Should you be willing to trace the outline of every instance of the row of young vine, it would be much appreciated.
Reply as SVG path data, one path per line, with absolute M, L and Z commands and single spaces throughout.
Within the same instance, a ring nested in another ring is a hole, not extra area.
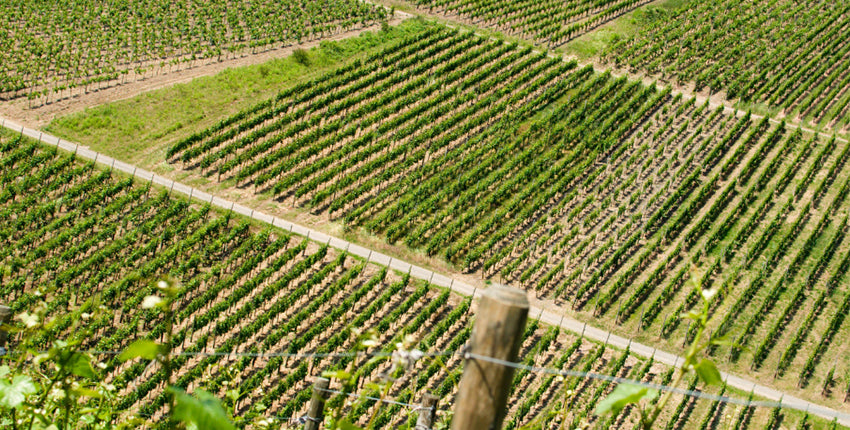
M 417 0 L 412 1 L 418 8 L 449 17 L 458 16 L 477 25 L 493 28 L 511 35 L 516 35 L 551 48 L 559 46 L 609 21 L 646 3 L 646 0 L 583 0 L 559 1 L 551 0 L 543 1 L 471 0 Z
M 707 87 L 713 92 L 724 91 L 728 99 L 749 103 L 763 103 L 770 107 L 781 109 L 784 114 L 839 129 L 850 124 L 850 75 L 847 61 L 850 44 L 844 36 L 850 13 L 850 5 L 841 2 L 821 1 L 802 3 L 783 0 L 762 0 L 751 4 L 744 4 L 732 1 L 711 2 L 691 1 L 674 11 L 647 14 L 640 37 L 628 37 L 611 47 L 605 58 L 611 64 L 676 80 L 681 83 L 695 82 L 697 91 Z
M 0 101 L 26 97 L 47 102 L 145 77 L 149 71 L 164 73 L 194 66 L 199 62 L 209 62 L 321 37 L 341 31 L 365 26 L 388 18 L 389 11 L 382 7 L 354 0 L 326 0 L 311 2 L 218 0 L 207 2 L 169 2 L 156 0 L 107 2 L 83 1 L 70 4 L 24 0 L 16 0 L 0 4 L 0 25 L 6 30 L 0 34 Z
M 812 357 L 807 368 L 818 368 L 818 385 L 843 337 L 840 319 L 819 347 L 800 352 L 802 340 L 818 336 L 816 319 L 828 319 L 837 299 L 822 279 L 834 270 L 844 245 L 842 232 L 834 232 L 845 209 L 843 179 L 848 152 L 840 140 L 822 140 L 748 113 L 734 113 L 671 92 L 566 63 L 460 31 L 434 26 L 369 58 L 301 84 L 173 145 L 167 156 L 180 168 L 236 181 L 276 199 L 281 206 L 308 206 L 313 213 L 344 221 L 346 228 L 358 229 L 455 264 L 459 269 L 530 289 L 590 315 L 666 337 L 693 336 L 693 329 L 682 326 L 679 318 L 700 302 L 690 278 L 720 289 L 718 329 L 759 352 L 725 348 L 730 365 L 782 376 L 793 355 Z M 810 316 L 802 327 L 786 327 L 798 314 Z M 811 379 L 808 371 L 796 375 L 800 381 Z M 798 346 L 780 359 L 789 344 Z M 784 342 L 794 332 L 798 338 Z
M 415 361 L 403 370 L 397 362 L 341 353 L 367 348 L 365 352 L 392 352 L 400 344 L 427 352 L 459 351 L 469 338 L 472 319 L 469 299 L 349 256 L 342 252 L 272 229 L 260 230 L 244 221 L 124 178 L 31 141 L 5 137 L 0 138 L 0 174 L 3 186 L 0 208 L 3 263 L 1 301 L 10 304 L 17 315 L 25 312 L 52 321 L 38 338 L 29 338 L 24 346 L 11 339 L 11 349 L 43 348 L 59 339 L 72 338 L 82 323 L 90 337 L 82 339 L 81 348 L 99 351 L 120 351 L 135 340 L 170 337 L 175 385 L 189 391 L 202 388 L 221 397 L 226 408 L 249 423 L 257 416 L 277 425 L 289 425 L 283 417 L 303 417 L 311 394 L 310 380 L 326 371 L 350 371 L 357 396 L 381 397 L 372 382 L 390 383 L 386 393 L 399 402 L 416 403 L 426 391 L 441 396 L 440 410 L 450 410 L 461 369 L 461 354 L 436 355 Z M 615 388 L 609 383 L 590 379 L 565 378 L 521 370 L 515 376 L 508 417 L 510 428 L 537 423 L 548 425 L 589 423 L 597 428 L 630 427 L 629 411 L 599 418 L 591 413 L 596 403 Z M 668 382 L 673 369 L 532 321 L 527 328 L 520 354 L 524 364 L 605 373 L 647 381 Z M 164 374 L 162 368 L 145 360 L 124 362 L 109 354 L 97 355 L 103 375 L 116 389 L 117 405 L 123 416 L 138 414 L 157 426 L 165 426 Z M 341 407 L 352 421 L 378 428 L 397 428 L 414 425 L 417 415 L 397 404 L 385 406 L 365 397 L 351 403 L 346 396 L 333 395 L 328 407 Z M 145 306 L 145 298 L 157 292 L 150 280 L 166 274 L 179 286 L 174 301 L 174 313 L 169 321 L 162 310 Z M 762 411 L 756 421 L 766 420 L 767 411 Z M 320 354 L 308 358 L 297 354 Z

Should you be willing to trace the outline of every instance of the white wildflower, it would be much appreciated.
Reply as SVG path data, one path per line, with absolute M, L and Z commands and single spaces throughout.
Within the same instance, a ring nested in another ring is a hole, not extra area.
M 150 295 L 145 297 L 142 303 L 142 308 L 146 309 L 150 309 L 158 306 L 162 301 L 163 300 L 159 297 L 154 295 Z

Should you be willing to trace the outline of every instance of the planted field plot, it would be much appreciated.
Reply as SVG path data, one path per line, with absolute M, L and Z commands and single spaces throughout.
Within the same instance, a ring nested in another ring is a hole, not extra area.
M 13 0 L 0 4 L 0 25 L 4 30 L 0 35 L 0 101 L 24 97 L 45 103 L 156 73 L 172 72 L 199 64 L 311 39 L 372 23 L 387 18 L 388 12 L 383 8 L 355 0 L 328 0 L 305 2 L 218 0 L 207 2 L 174 2 L 157 0 L 112 2 L 83 1 L 71 3 L 52 1 Z
M 3 269 L 2 303 L 10 303 L 16 313 L 44 306 L 45 317 L 55 320 L 44 337 L 28 345 L 11 344 L 12 349 L 43 348 L 54 340 L 69 337 L 80 322 L 94 333 L 82 346 L 97 351 L 119 351 L 138 338 L 161 339 L 167 329 L 162 311 L 139 307 L 145 297 L 154 291 L 151 280 L 166 273 L 182 284 L 176 299 L 172 348 L 176 385 L 190 391 L 202 387 L 218 395 L 248 426 L 255 416 L 282 421 L 304 415 L 311 392 L 309 382 L 325 370 L 350 369 L 357 378 L 355 399 L 332 395 L 330 407 L 341 405 L 351 420 L 378 428 L 412 426 L 417 415 L 403 403 L 416 403 L 425 391 L 441 396 L 440 410 L 450 410 L 461 371 L 462 356 L 456 353 L 469 338 L 471 323 L 470 300 L 351 257 L 337 251 L 281 232 L 257 229 L 203 206 L 199 207 L 77 161 L 72 156 L 16 139 L 0 139 L 0 166 L 4 191 L 0 197 Z M 613 384 L 597 379 L 565 377 L 522 369 L 515 374 L 506 424 L 511 430 L 532 422 L 546 426 L 587 423 L 595 428 L 631 428 L 635 425 L 631 407 L 617 415 L 593 416 L 593 407 L 613 389 Z M 523 364 L 625 377 L 640 381 L 670 383 L 673 369 L 530 321 L 519 353 Z M 162 421 L 166 401 L 162 369 L 145 361 L 120 362 L 114 354 L 100 354 L 106 379 L 117 387 L 119 410 L 128 410 L 154 421 Z M 759 428 L 771 418 L 771 411 L 686 398 L 674 398 L 660 419 L 671 429 L 734 423 L 736 428 Z M 416 339 L 413 346 L 431 354 L 396 376 L 387 394 L 395 403 L 384 405 L 360 396 L 381 396 L 366 383 L 391 370 L 392 360 L 372 360 L 370 356 L 346 354 L 358 345 L 356 332 L 375 331 L 378 343 L 367 352 L 389 352 L 408 335 Z M 799 414 L 783 414 L 785 424 L 800 420 Z M 225 394 L 235 386 L 239 392 L 238 399 Z
M 326 206 L 328 211 L 337 212 L 357 197 L 354 189 L 366 190 L 391 177 L 416 169 L 417 165 L 440 156 L 506 115 L 521 119 L 560 96 L 590 71 L 574 72 L 575 65 L 495 41 L 487 41 L 472 34 L 432 27 L 426 31 L 368 58 L 287 90 L 275 97 L 222 121 L 212 128 L 191 136 L 169 149 L 168 156 L 188 167 L 198 167 L 218 177 L 232 177 L 245 184 Z
M 464 34 L 434 29 L 375 57 L 285 92 L 172 146 L 169 157 L 177 166 L 271 194 L 283 205 L 307 205 L 315 215 L 329 217 L 448 261 L 489 278 L 519 285 L 598 318 L 671 339 L 694 335 L 679 319 L 697 303 L 700 295 L 688 281 L 694 276 L 702 286 L 721 288 L 715 330 L 728 334 L 746 349 L 719 347 L 714 352 L 742 369 L 753 368 L 791 387 L 804 387 L 813 397 L 832 376 L 850 371 L 845 361 L 836 361 L 848 336 L 844 317 L 850 298 L 844 288 L 846 268 L 847 165 L 848 145 L 844 140 L 818 138 L 748 114 L 737 115 L 659 90 Z
M 456 16 L 477 26 L 494 29 L 509 35 L 514 35 L 550 47 L 557 47 L 649 1 L 646 0 L 573 0 L 519 1 L 497 0 L 411 0 L 418 8 L 450 17 Z
M 850 46 L 847 39 L 847 26 L 850 21 L 850 4 L 843 1 L 823 1 L 799 2 L 782 0 L 749 2 L 721 1 L 690 1 L 671 14 L 649 14 L 640 34 L 623 40 L 612 47 L 605 60 L 617 67 L 625 67 L 632 71 L 674 78 L 680 83 L 695 82 L 697 90 L 708 88 L 713 92 L 725 91 L 728 99 L 746 103 L 765 104 L 770 108 L 780 109 L 785 115 L 844 130 L 850 122 Z

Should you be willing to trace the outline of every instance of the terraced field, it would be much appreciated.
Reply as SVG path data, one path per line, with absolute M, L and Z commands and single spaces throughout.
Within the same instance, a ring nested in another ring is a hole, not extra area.
M 74 130 L 68 138 L 232 201 L 271 213 L 473 282 L 479 289 L 492 282 L 511 284 L 536 296 L 534 304 L 676 354 L 698 335 L 689 318 L 702 307 L 702 291 L 716 291 L 706 332 L 724 339 L 706 350 L 719 368 L 815 403 L 844 411 L 850 398 L 849 280 L 850 144 L 840 133 L 850 122 L 846 29 L 850 3 L 762 0 L 747 3 L 672 1 L 640 10 L 639 33 L 613 42 L 602 61 L 631 73 L 694 86 L 699 99 L 523 46 L 421 19 L 343 44 L 326 43 L 277 64 L 270 82 L 231 73 L 213 84 L 189 83 L 177 95 L 225 87 L 220 97 L 202 98 L 186 112 L 168 112 L 174 103 L 150 94 L 55 121 L 50 131 Z M 471 299 L 299 236 L 161 190 L 4 131 L 0 137 L 0 303 L 11 305 L 19 328 L 41 313 L 49 322 L 37 337 L 12 336 L 13 354 L 36 354 L 84 332 L 81 348 L 95 352 L 104 381 L 114 387 L 121 418 L 142 417 L 152 429 L 172 426 L 170 384 L 190 392 L 210 391 L 243 428 L 290 428 L 303 424 L 313 380 L 328 371 L 353 372 L 351 386 L 335 381 L 329 406 L 364 428 L 415 428 L 416 405 L 427 392 L 440 396 L 440 424 L 449 423 L 476 307 Z M 59 5 L 20 0 L 0 7 L 8 32 L 0 37 L 0 98 L 54 101 L 138 78 L 332 35 L 386 20 L 391 10 L 363 1 L 253 2 L 98 4 L 82 2 L 61 13 Z M 669 385 L 675 372 L 668 366 L 531 320 L 519 351 L 522 364 L 591 374 L 581 378 L 519 368 L 511 386 L 506 428 L 640 428 L 634 405 L 613 416 L 592 411 L 615 387 L 599 374 Z M 417 11 L 555 48 L 647 3 L 639 0 L 595 1 L 416 0 Z M 801 412 L 740 406 L 677 394 L 661 413 L 658 428 L 839 428 Z M 119 359 L 118 354 L 139 338 L 170 343 L 170 362 Z M 179 284 L 173 317 L 148 303 L 162 275 Z M 128 106 L 159 111 L 124 123 L 125 141 L 91 142 L 131 114 Z M 403 343 L 426 353 L 404 370 L 390 354 Z M 746 398 L 745 393 L 688 379 L 687 389 Z M 0 366 L 0 412 L 5 403 L 11 368 Z M 0 426 L 20 424 L 14 418 L 0 413 Z M 311 68 L 309 58 L 329 59 Z
M 463 33 L 436 28 L 377 55 L 384 63 L 365 61 L 294 88 L 174 145 L 168 154 L 176 167 L 265 193 L 284 206 L 307 206 L 313 213 L 446 260 L 465 271 L 517 285 L 570 306 L 592 318 L 615 321 L 627 334 L 638 328 L 650 336 L 678 339 L 694 335 L 679 319 L 699 301 L 699 293 L 684 282 L 695 275 L 703 287 L 720 286 L 722 300 L 715 311 L 724 317 L 712 329 L 733 337 L 744 349 L 717 348 L 715 356 L 728 358 L 732 367 L 779 378 L 780 386 L 801 387 L 814 396 L 832 373 L 850 371 L 838 360 L 846 336 L 844 316 L 850 297 L 839 286 L 844 281 L 848 144 L 843 140 L 815 137 L 781 124 L 725 110 L 649 87 Z
M 795 120 L 803 120 L 846 132 L 850 119 L 850 76 L 848 62 L 847 24 L 850 19 L 850 3 L 843 1 L 818 1 L 804 2 L 766 0 L 745 3 L 730 1 L 689 1 L 671 13 L 650 15 L 641 32 L 616 44 L 604 58 L 609 64 L 632 71 L 673 79 L 680 83 L 695 82 L 697 91 L 707 88 L 714 92 L 723 91 L 728 99 L 748 104 L 763 104 Z
M 550 48 L 557 47 L 629 11 L 649 2 L 645 0 L 580 0 L 558 1 L 553 0 L 539 1 L 473 0 L 410 0 L 412 4 L 421 11 L 435 14 L 451 19 L 459 19 L 469 24 L 498 31 L 508 35 L 516 36 Z
M 85 1 L 73 2 L 13 0 L 0 4 L 0 64 L 0 101 L 25 97 L 44 104 L 161 73 L 170 73 L 209 62 L 243 55 L 333 34 L 344 29 L 358 28 L 388 18 L 388 10 L 354 0 L 328 0 L 305 2 L 218 0 L 206 2 L 173 2 L 157 0 L 109 2 Z
M 326 370 L 354 368 L 358 381 L 357 395 L 376 395 L 366 383 L 391 369 L 392 361 L 371 361 L 369 356 L 287 357 L 281 354 L 346 353 L 357 345 L 357 332 L 372 330 L 380 337 L 372 352 L 390 351 L 408 335 L 416 339 L 414 347 L 437 355 L 421 359 L 392 383 L 392 399 L 414 404 L 425 391 L 442 396 L 441 409 L 450 410 L 460 372 L 461 355 L 455 354 L 470 336 L 470 300 L 351 257 L 339 251 L 275 230 L 262 230 L 229 216 L 150 188 L 31 142 L 4 135 L 0 144 L 0 164 L 4 191 L 2 195 L 4 285 L 0 299 L 21 313 L 45 302 L 48 318 L 56 318 L 49 334 L 28 347 L 45 347 L 53 337 L 71 337 L 72 323 L 102 304 L 109 310 L 84 323 L 95 332 L 81 346 L 100 351 L 119 350 L 138 338 L 159 339 L 166 329 L 162 311 L 138 309 L 142 299 L 153 292 L 150 278 L 166 272 L 182 285 L 177 301 L 172 342 L 177 386 L 190 390 L 201 387 L 223 396 L 235 380 L 241 393 L 238 401 L 225 400 L 239 417 L 302 417 L 310 394 L 309 381 Z M 543 425 L 586 422 L 597 428 L 632 427 L 629 410 L 614 416 L 596 417 L 590 411 L 613 388 L 609 383 L 593 379 L 567 378 L 520 370 L 514 378 L 507 429 L 534 422 Z M 669 384 L 672 368 L 530 321 L 520 355 L 524 364 L 593 372 Z M 103 355 L 105 376 L 121 393 L 119 407 L 156 421 L 161 421 L 165 403 L 161 368 L 144 361 L 121 363 L 115 356 Z M 770 410 L 728 407 L 686 398 L 672 403 L 664 415 L 669 428 L 689 428 L 697 422 L 737 422 L 752 425 L 768 421 Z M 380 408 L 373 422 L 375 428 L 396 428 L 414 423 L 416 414 L 397 404 Z M 376 407 L 374 400 L 362 399 L 345 406 L 348 416 L 359 423 L 370 421 Z M 346 400 L 339 394 L 331 399 L 332 406 Z M 566 400 L 568 412 L 560 413 Z

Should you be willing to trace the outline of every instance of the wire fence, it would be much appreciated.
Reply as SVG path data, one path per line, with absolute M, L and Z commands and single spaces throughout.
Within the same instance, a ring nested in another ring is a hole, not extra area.
M 426 357 L 441 357 L 459 355 L 468 360 L 479 360 L 536 373 L 578 378 L 600 380 L 617 384 L 629 384 L 661 391 L 667 391 L 693 398 L 749 407 L 789 409 L 815 413 L 837 419 L 847 419 L 848 414 L 843 413 L 806 402 L 798 404 L 780 401 L 762 401 L 708 393 L 703 391 L 694 390 L 598 373 L 529 365 L 499 359 L 469 352 L 464 349 L 457 351 L 424 352 L 416 350 L 399 352 L 373 351 L 314 353 L 293 353 L 216 351 L 212 352 L 196 351 L 186 351 L 170 354 L 174 356 L 198 356 L 243 357 L 264 359 L 277 357 L 305 359 L 322 358 L 384 357 L 385 358 L 400 357 L 413 362 Z M 402 402 L 392 398 L 381 398 L 354 393 L 328 389 L 321 389 L 329 393 L 407 407 L 413 411 L 423 410 L 421 405 Z M 80 351 L 92 355 L 120 355 L 123 351 L 107 350 Z M 299 420 L 304 417 L 275 417 L 280 420 L 287 421 Z M 30 353 L 26 351 L 8 351 L 8 355 Z
M 332 389 L 316 388 L 319 391 L 330 394 L 341 395 L 347 397 L 364 400 L 369 400 L 382 403 L 404 407 L 410 409 L 410 412 L 433 411 L 435 407 L 424 407 L 419 404 L 415 404 L 399 401 L 395 399 L 386 397 L 382 398 L 337 390 Z M 278 421 L 299 425 L 305 424 L 308 421 L 315 421 L 316 419 L 306 414 L 298 416 L 271 416 Z M 152 414 L 136 412 L 133 415 L 146 418 L 157 418 Z
M 354 352 L 318 353 L 287 353 L 283 352 L 277 353 L 250 352 L 220 351 L 209 352 L 201 351 L 182 351 L 180 352 L 171 352 L 169 356 L 232 357 L 265 358 L 300 358 L 304 359 L 317 358 L 326 358 L 330 357 L 339 358 L 366 357 L 392 357 L 395 353 L 382 351 L 368 352 L 364 351 Z M 85 354 L 116 356 L 122 354 L 124 351 L 108 350 L 86 350 L 78 352 Z M 424 357 L 446 356 L 456 354 L 457 352 L 446 351 L 444 352 L 433 352 L 429 353 L 418 351 Z M 31 353 L 28 351 L 9 351 L 8 355 L 24 354 Z M 41 354 L 46 353 L 49 351 L 33 351 L 34 354 Z
M 349 392 L 345 392 L 337 390 L 320 388 L 315 388 L 319 391 L 325 392 L 325 393 L 341 395 L 349 397 L 375 401 L 409 408 L 413 411 L 427 410 L 429 411 L 435 409 L 432 407 L 424 407 L 418 404 L 412 404 L 403 402 L 389 398 L 382 398 Z
M 783 403 L 781 399 L 777 401 L 757 401 L 750 399 L 743 399 L 729 396 L 712 394 L 700 391 L 641 381 L 610 375 L 588 372 L 541 367 L 513 362 L 467 352 L 463 354 L 465 358 L 484 361 L 536 373 L 540 373 L 570 377 L 601 380 L 618 384 L 623 383 L 663 391 L 667 391 L 694 398 L 749 407 L 791 409 L 806 412 L 813 412 L 817 411 L 832 418 L 842 418 L 848 415 L 839 412 L 809 404 L 805 407 L 789 403 Z

